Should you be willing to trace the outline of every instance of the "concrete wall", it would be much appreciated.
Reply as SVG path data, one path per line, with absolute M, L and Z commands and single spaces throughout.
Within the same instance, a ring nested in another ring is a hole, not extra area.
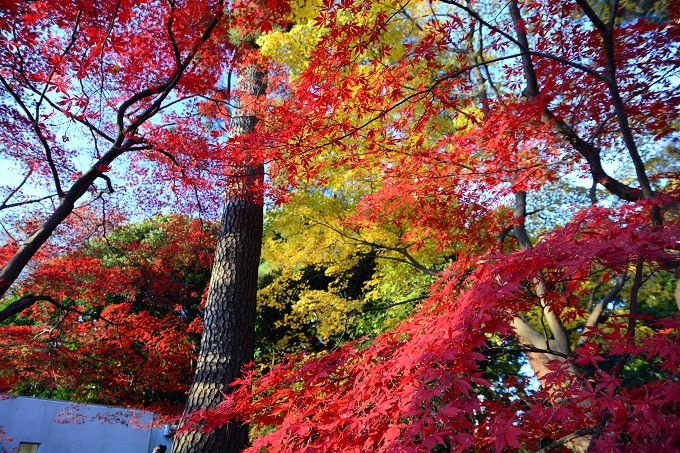
M 17 451 L 21 442 L 39 443 L 38 453 L 150 453 L 157 444 L 168 445 L 168 453 L 171 448 L 171 441 L 162 435 L 162 428 L 149 428 L 153 417 L 153 413 L 99 405 L 81 404 L 35 398 L 0 396 L 0 429 L 5 430 L 5 437 L 11 437 L 12 441 L 0 440 L 0 453 Z

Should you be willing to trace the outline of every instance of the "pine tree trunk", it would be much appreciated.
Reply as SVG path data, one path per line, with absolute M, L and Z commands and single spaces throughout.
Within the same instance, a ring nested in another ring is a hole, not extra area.
M 262 195 L 259 191 L 263 175 L 263 167 L 248 162 L 250 156 L 244 156 L 244 164 L 233 178 L 227 191 L 204 316 L 204 327 L 195 377 L 188 396 L 185 413 L 213 407 L 223 400 L 222 394 L 230 391 L 229 383 L 239 376 L 242 366 L 251 360 L 253 356 L 257 282 L 262 237 L 263 219 Z M 173 453 L 234 453 L 242 451 L 248 442 L 248 426 L 233 422 L 213 432 L 191 431 L 176 439 L 172 449 Z M 237 91 L 255 97 L 264 94 L 264 74 L 251 65 L 239 71 Z M 253 131 L 257 120 L 256 116 L 245 109 L 234 109 L 232 123 L 233 136 L 245 135 Z

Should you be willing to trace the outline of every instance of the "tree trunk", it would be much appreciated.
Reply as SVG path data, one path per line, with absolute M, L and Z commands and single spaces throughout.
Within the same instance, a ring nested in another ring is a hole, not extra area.
M 190 390 L 184 414 L 213 407 L 223 400 L 222 394 L 231 392 L 229 384 L 239 376 L 243 365 L 252 360 L 253 351 L 258 269 L 260 257 L 263 222 L 262 195 L 260 191 L 264 167 L 247 162 L 251 156 L 245 156 L 243 165 L 227 191 L 204 316 L 204 327 L 195 377 Z M 238 423 L 231 423 L 211 432 L 190 431 L 176 439 L 172 451 L 176 453 L 223 453 L 240 452 L 248 444 L 248 426 Z M 264 74 L 252 66 L 247 66 L 239 72 L 237 91 L 254 98 L 264 93 Z M 233 136 L 245 135 L 253 131 L 258 118 L 243 108 L 234 109 L 232 123 Z M 242 99 L 243 105 L 251 103 Z

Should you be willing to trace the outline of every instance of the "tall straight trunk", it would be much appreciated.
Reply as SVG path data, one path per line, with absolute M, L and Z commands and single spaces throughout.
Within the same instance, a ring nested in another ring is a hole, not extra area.
M 204 327 L 195 377 L 189 392 L 185 413 L 213 407 L 223 400 L 223 394 L 231 391 L 229 384 L 239 376 L 243 365 L 253 359 L 254 333 L 258 269 L 260 257 L 263 223 L 262 195 L 259 191 L 263 175 L 263 167 L 248 162 L 250 156 L 244 156 L 244 164 L 230 183 L 224 207 L 204 316 Z M 236 423 L 231 423 L 211 432 L 193 431 L 185 433 L 175 440 L 172 453 L 229 453 L 242 451 L 248 442 L 248 426 Z M 239 71 L 237 91 L 254 98 L 265 93 L 264 74 L 253 66 L 248 66 Z M 234 109 L 232 123 L 233 136 L 245 135 L 253 131 L 258 119 L 244 107 Z

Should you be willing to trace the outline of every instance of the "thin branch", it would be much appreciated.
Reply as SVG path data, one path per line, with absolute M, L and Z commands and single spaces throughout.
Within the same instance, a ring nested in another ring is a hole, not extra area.
M 174 0 L 168 0 L 168 4 L 170 5 L 169 17 L 167 23 L 167 30 L 171 43 L 175 59 L 176 66 L 178 67 L 182 64 L 181 59 L 181 54 L 178 46 L 172 29 L 174 20 L 175 2 Z
M 125 132 L 132 133 L 159 110 L 163 102 L 174 88 L 187 68 L 197 54 L 202 44 L 206 42 L 210 37 L 213 30 L 222 18 L 224 13 L 220 6 L 222 2 L 219 2 L 216 13 L 211 21 L 209 22 L 200 38 L 195 44 L 183 62 L 177 68 L 169 79 L 169 80 L 157 86 L 153 86 L 136 93 L 121 104 L 117 112 L 117 122 L 119 136 L 126 135 Z M 147 98 L 157 96 L 150 106 L 143 110 L 127 128 L 124 127 L 124 119 L 127 114 L 128 109 L 136 103 Z
M 486 348 L 482 350 L 485 353 L 489 353 L 493 354 L 493 357 L 499 357 L 506 354 L 511 353 L 524 353 L 528 352 L 539 353 L 549 355 L 558 356 L 567 359 L 571 358 L 571 354 L 561 353 L 561 352 L 543 348 L 525 345 L 521 345 L 514 347 L 496 347 Z
M 103 131 L 95 126 L 91 123 L 85 118 L 81 116 L 74 115 L 67 110 L 63 107 L 55 103 L 48 97 L 46 97 L 45 100 L 51 107 L 60 112 L 70 119 L 75 121 L 87 127 L 89 130 L 107 140 L 108 142 L 112 143 L 116 140 L 107 134 Z M 27 85 L 27 88 L 34 93 L 38 94 L 39 92 L 36 88 L 29 85 Z M 84 89 L 83 92 L 84 95 Z
M 44 149 L 46 158 L 51 171 L 55 185 L 56 191 L 60 198 L 64 197 L 64 193 L 62 189 L 59 175 L 52 157 L 52 152 L 49 144 L 43 134 L 38 119 L 31 114 L 28 108 L 21 98 L 2 75 L 0 73 L 0 82 L 13 98 L 30 121 L 37 136 Z
M 105 322 L 115 325 L 117 325 L 111 321 L 106 319 L 97 314 L 85 312 L 72 307 L 67 306 L 60 303 L 50 296 L 41 295 L 37 296 L 33 295 L 27 295 L 10 304 L 0 311 L 0 323 L 17 314 L 29 308 L 39 301 L 45 301 L 66 312 L 72 312 L 81 315 L 101 319 Z
M 60 61 L 64 58 L 71 48 L 75 43 L 77 38 L 77 32 L 82 15 L 82 9 L 79 9 L 77 13 L 74 26 L 71 35 L 70 40 L 68 44 L 63 51 L 60 57 Z M 46 96 L 45 96 L 50 84 L 53 77 L 57 69 L 55 64 L 50 73 L 46 81 L 35 107 L 35 117 L 39 118 L 40 114 L 39 113 L 41 105 Z
M 531 56 L 538 56 L 556 61 L 580 70 L 587 73 L 596 78 L 604 81 L 604 76 L 592 68 L 570 60 L 554 55 L 542 52 L 530 50 L 528 46 L 524 44 L 503 30 L 486 21 L 474 10 L 458 2 L 450 0 L 439 0 L 445 3 L 453 5 L 461 9 L 469 14 L 482 25 L 501 35 L 522 49 L 522 53 Z
M 51 195 L 45 196 L 37 199 L 33 199 L 20 202 L 10 203 L 4 203 L 0 206 L 0 210 L 7 209 L 20 206 L 24 206 L 30 204 L 38 203 L 46 200 L 54 198 L 59 196 L 56 193 Z
M 615 11 L 612 11 L 610 24 L 605 24 L 590 6 L 586 0 L 576 0 L 576 2 L 600 33 L 602 40 L 602 48 L 605 58 L 605 76 L 604 81 L 608 88 L 618 122 L 621 135 L 635 168 L 637 179 L 645 199 L 653 198 L 655 194 L 651 187 L 646 171 L 644 163 L 641 157 L 629 123 L 628 117 L 616 78 L 616 70 L 614 28 Z M 656 207 L 652 212 L 652 220 L 656 223 L 661 223 L 660 208 Z M 613 8 L 617 8 L 616 1 Z
M 555 449 L 560 447 L 569 442 L 580 437 L 583 437 L 594 433 L 594 428 L 585 428 L 566 435 L 559 439 L 534 452 L 536 453 L 547 453 Z
M 174 72 L 171 80 L 160 86 L 143 90 L 135 94 L 121 104 L 117 112 L 117 118 L 118 132 L 115 141 L 107 152 L 92 166 L 76 180 L 68 191 L 60 200 L 54 211 L 23 243 L 10 259 L 5 264 L 0 274 L 0 297 L 4 296 L 30 261 L 55 230 L 74 210 L 76 202 L 86 193 L 93 182 L 102 173 L 100 169 L 109 165 L 127 150 L 126 148 L 134 145 L 135 141 L 131 136 L 136 133 L 139 126 L 155 114 L 162 103 L 179 81 L 182 75 L 204 44 L 211 36 L 212 32 L 224 15 L 223 7 L 223 1 L 219 1 L 207 14 L 213 14 L 213 18 L 209 21 L 200 38 L 195 43 L 182 65 Z M 161 92 L 153 103 L 148 107 L 126 128 L 123 124 L 127 110 L 138 101 L 156 95 L 160 87 Z M 7 88 L 11 88 L 0 74 L 0 79 Z
M 638 312 L 638 299 L 639 291 L 643 283 L 642 279 L 644 267 L 644 261 L 641 257 L 637 263 L 635 276 L 633 282 L 630 292 L 629 311 L 629 322 L 627 330 L 627 334 L 631 340 L 634 338 L 634 332 L 635 330 Z
M 553 112 L 545 106 L 541 115 L 543 122 L 550 125 L 572 145 L 575 150 L 585 158 L 589 165 L 591 174 L 594 180 L 601 184 L 612 193 L 627 201 L 637 201 L 647 196 L 645 190 L 641 192 L 613 178 L 607 174 L 602 166 L 600 149 L 584 140 L 563 120 L 555 116 Z M 538 83 L 531 58 L 523 57 L 523 68 L 527 87 L 524 91 L 525 96 L 531 101 L 535 100 L 539 92 Z M 517 32 L 520 42 L 520 48 L 528 47 L 528 40 L 526 34 L 518 25 L 522 19 L 516 1 L 511 1 L 510 10 L 513 21 L 516 25 Z M 642 180 L 638 178 L 641 184 Z
M 610 31 L 610 27 L 604 23 L 597 13 L 595 12 L 587 1 L 588 0 L 576 0 L 576 2 L 584 13 L 593 24 L 601 33 L 605 33 Z
M 585 453 L 590 453 L 595 451 L 595 442 L 600 436 L 610 417 L 610 412 L 608 408 L 605 408 L 598 422 L 592 429 L 592 433 L 588 447 Z
M 611 7 L 609 21 L 608 26 L 612 29 L 615 23 L 618 11 L 619 5 L 619 0 L 614 0 Z
M 626 334 L 628 341 L 634 342 L 635 329 L 638 312 L 638 299 L 639 291 L 643 283 L 642 276 L 643 278 L 644 261 L 641 257 L 637 263 L 635 276 L 633 282 L 630 292 L 629 313 L 629 319 Z M 587 453 L 595 451 L 595 442 L 601 435 L 608 421 L 611 417 L 609 410 L 605 408 L 600 419 L 594 428 L 592 436 L 589 445 L 587 449 Z M 616 377 L 620 376 L 624 369 L 626 363 L 630 357 L 630 353 L 626 353 L 620 359 L 612 374 Z
M 441 84 L 446 81 L 459 76 L 477 67 L 519 57 L 523 54 L 517 53 L 488 60 L 467 66 L 463 68 L 434 81 L 434 83 L 428 87 L 403 98 L 388 108 L 367 120 L 363 123 L 353 128 L 347 133 L 318 145 L 309 148 L 305 151 L 309 152 L 326 147 L 339 142 L 353 135 L 374 122 L 379 120 L 386 116 L 393 111 L 405 104 L 417 98 L 422 97 L 432 92 Z
M 4 209 L 7 207 L 7 203 L 21 188 L 27 181 L 32 174 L 33 170 L 30 167 L 28 172 L 19 185 L 10 192 L 10 193 L 5 199 L 1 205 L 0 203 L 0 210 Z
M 37 302 L 40 301 L 52 301 L 53 299 L 46 296 L 34 296 L 26 296 L 18 300 L 7 305 L 4 309 L 0 310 L 0 323 L 13 316 L 29 308 Z
M 302 217 L 308 221 L 329 229 L 339 235 L 354 242 L 371 247 L 378 250 L 384 250 L 396 252 L 402 255 L 407 260 L 398 260 L 411 265 L 422 272 L 428 275 L 435 276 L 439 274 L 439 271 L 426 267 L 415 259 L 408 251 L 406 247 L 394 247 L 381 244 L 350 236 L 338 229 L 326 223 L 307 217 Z M 383 258 L 390 258 L 388 257 L 380 257 Z
M 586 322 L 583 333 L 579 338 L 576 346 L 584 344 L 588 337 L 586 334 L 586 330 L 595 326 L 598 322 L 607 305 L 615 299 L 623 287 L 627 279 L 627 277 L 625 273 L 618 275 L 615 284 L 608 292 L 605 296 L 592 310 Z
M 413 298 L 402 301 L 374 307 L 362 307 L 362 312 L 385 310 L 393 307 L 402 305 L 415 302 L 421 301 L 427 298 L 429 296 L 421 296 Z

